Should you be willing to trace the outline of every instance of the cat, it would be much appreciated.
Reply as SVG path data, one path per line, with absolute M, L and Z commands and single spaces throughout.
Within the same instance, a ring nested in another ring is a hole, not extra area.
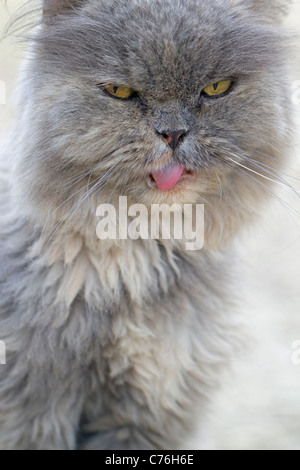
M 0 449 L 59 450 L 90 449 L 179 449 L 206 412 L 214 391 L 222 385 L 223 373 L 241 340 L 235 236 L 260 213 L 272 189 L 272 181 L 284 165 L 288 143 L 292 139 L 291 92 L 288 69 L 289 36 L 279 27 L 289 2 L 256 0 L 45 0 L 41 6 L 43 16 L 30 40 L 29 50 L 20 79 L 19 110 L 11 136 L 1 150 L 0 223 L 0 338 L 6 346 L 6 365 L 0 367 Z M 149 209 L 154 204 L 205 204 L 205 243 L 202 250 L 187 251 L 181 239 L 100 240 L 96 235 L 96 206 L 109 203 L 117 207 L 120 196 L 126 196 L 129 204 L 142 204 Z

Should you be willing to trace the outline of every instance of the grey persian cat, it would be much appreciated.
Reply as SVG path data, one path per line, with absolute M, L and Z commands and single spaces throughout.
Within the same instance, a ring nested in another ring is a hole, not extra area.
M 44 0 L 42 19 L 32 36 L 21 80 L 19 112 L 11 139 L 1 152 L 0 283 L 0 338 L 7 347 L 7 365 L 0 367 L 0 449 L 163 449 L 179 447 L 205 409 L 213 391 L 221 384 L 223 369 L 239 340 L 239 322 L 234 300 L 236 295 L 234 236 L 251 221 L 272 189 L 272 181 L 283 166 L 290 133 L 290 87 L 287 70 L 288 37 L 279 26 L 286 2 L 263 0 Z M 127 196 L 129 204 L 205 204 L 205 247 L 199 251 L 186 251 L 181 240 L 99 240 L 96 235 L 96 205 L 109 202 L 117 205 L 119 196 Z

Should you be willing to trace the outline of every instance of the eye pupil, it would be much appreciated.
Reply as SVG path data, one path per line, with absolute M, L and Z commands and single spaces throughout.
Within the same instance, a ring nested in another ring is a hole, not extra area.
M 210 85 L 203 89 L 203 92 L 205 96 L 215 98 L 223 95 L 228 91 L 229 91 L 233 82 L 230 80 L 223 80 Z
M 134 90 L 125 86 L 124 86 L 109 85 L 105 87 L 105 89 L 108 93 L 116 98 L 123 99 L 123 100 L 128 99 L 134 94 Z

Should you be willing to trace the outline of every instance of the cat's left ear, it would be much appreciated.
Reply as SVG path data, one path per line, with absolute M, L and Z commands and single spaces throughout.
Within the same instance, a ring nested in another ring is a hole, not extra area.
M 265 18 L 267 22 L 277 23 L 283 21 L 290 11 L 290 7 L 292 3 L 292 0 L 243 0 L 243 4 L 247 6 L 250 9 L 257 12 L 260 15 Z
M 66 13 L 71 10 L 75 7 L 82 3 L 82 0 L 43 0 L 43 17 L 57 16 L 57 15 Z

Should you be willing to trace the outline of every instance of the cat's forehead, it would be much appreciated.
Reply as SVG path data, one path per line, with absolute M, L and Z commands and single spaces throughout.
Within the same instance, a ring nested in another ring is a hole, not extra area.
M 259 63 L 264 63 L 270 55 L 270 46 L 272 38 L 268 37 L 269 31 L 261 30 L 240 11 L 229 6 L 230 1 L 210 0 L 125 0 L 117 2 L 110 0 L 90 0 L 78 14 L 74 14 L 52 28 L 52 34 L 46 31 L 43 42 L 51 56 L 55 51 L 55 60 L 63 59 L 64 70 L 70 70 L 87 71 L 101 82 L 131 86 L 141 91 L 163 93 L 183 93 L 204 84 L 211 79 L 229 78 L 239 72 L 246 73 Z

